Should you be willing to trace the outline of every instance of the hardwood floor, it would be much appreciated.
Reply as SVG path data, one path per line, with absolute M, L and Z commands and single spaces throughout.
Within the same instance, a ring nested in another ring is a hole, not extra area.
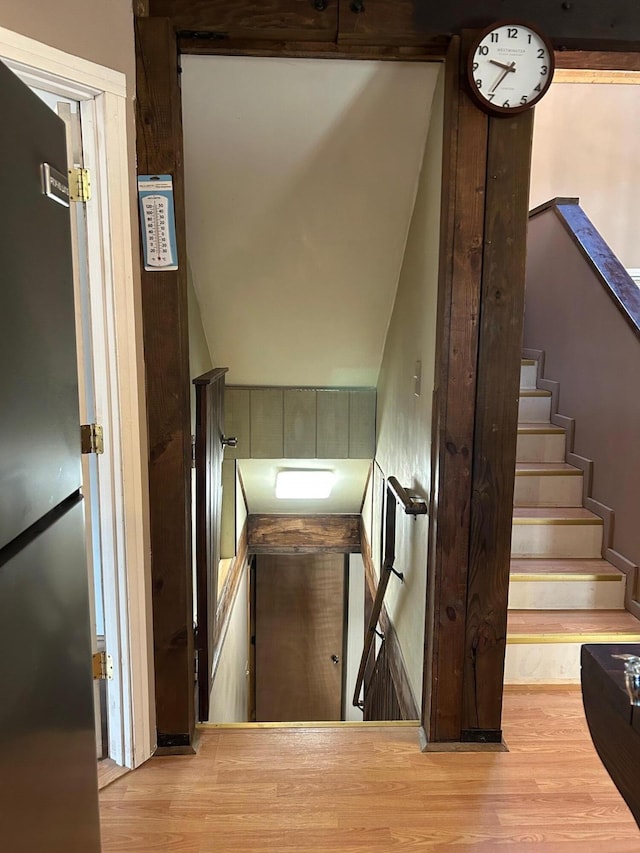
M 101 793 L 103 853 L 352 853 L 392 853 L 396 851 L 437 851 L 499 853 L 503 850 L 535 853 L 630 853 L 640 851 L 640 832 L 596 755 L 587 732 L 579 689 L 508 688 L 505 694 L 504 733 L 509 753 L 419 753 L 416 730 L 408 727 L 285 729 L 220 729 L 203 732 L 198 756 L 151 759 L 145 766 L 114 782 Z

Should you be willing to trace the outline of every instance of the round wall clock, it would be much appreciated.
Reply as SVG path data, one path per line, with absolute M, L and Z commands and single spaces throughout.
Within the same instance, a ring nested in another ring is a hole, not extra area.
M 548 38 L 529 25 L 514 22 L 492 24 L 479 34 L 471 46 L 467 60 L 467 70 L 472 96 L 485 111 L 499 115 L 506 115 L 521 112 L 534 106 L 547 91 L 551 83 L 555 65 L 553 48 Z

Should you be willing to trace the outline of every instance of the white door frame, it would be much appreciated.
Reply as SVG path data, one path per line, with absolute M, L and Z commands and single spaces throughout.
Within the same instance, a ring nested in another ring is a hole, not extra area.
M 139 341 L 139 303 L 134 290 L 132 233 L 126 123 L 127 94 L 124 74 L 77 57 L 0 27 L 0 58 L 29 85 L 79 100 L 88 161 L 85 165 L 91 169 L 95 203 L 86 205 L 89 252 L 91 320 L 96 378 L 96 403 L 105 434 L 105 455 L 100 464 L 100 500 L 106 645 L 114 660 L 114 679 L 108 683 L 109 731 L 109 757 L 122 766 L 134 768 L 147 759 L 155 748 L 155 716 L 153 688 L 146 426 L 142 356 Z

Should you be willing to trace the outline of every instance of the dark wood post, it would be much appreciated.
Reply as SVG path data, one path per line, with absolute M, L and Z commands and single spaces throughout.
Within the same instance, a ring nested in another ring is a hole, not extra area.
M 137 83 L 137 144 L 138 174 L 171 174 L 174 188 L 178 257 L 178 271 L 142 272 L 142 302 L 149 443 L 149 469 L 156 708 L 158 747 L 190 749 L 195 726 L 191 527 L 191 461 L 190 392 L 181 107 L 176 39 L 169 19 L 146 17 L 136 19 Z
M 467 96 L 464 63 L 471 35 L 453 39 L 446 59 L 446 82 L 436 381 L 434 405 L 432 460 L 432 489 L 422 722 L 425 742 L 501 741 L 500 721 L 502 698 L 521 341 L 532 113 L 490 119 Z

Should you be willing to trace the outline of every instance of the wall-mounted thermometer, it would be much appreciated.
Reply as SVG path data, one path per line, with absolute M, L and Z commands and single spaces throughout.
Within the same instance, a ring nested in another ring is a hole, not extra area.
M 137 178 L 144 253 L 144 267 L 146 271 L 173 270 L 178 269 L 176 244 L 172 178 L 168 175 L 142 175 Z

